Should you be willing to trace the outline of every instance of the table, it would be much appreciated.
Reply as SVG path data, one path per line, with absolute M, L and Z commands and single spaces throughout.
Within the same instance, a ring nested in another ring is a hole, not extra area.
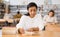
M 4 22 L 8 21 L 9 23 L 13 23 L 15 21 L 19 21 L 21 19 L 18 18 L 16 19 L 6 19 L 8 20 L 4 19 L 0 19 L 0 22 Z
M 5 20 L 6 19 L 0 19 L 0 27 L 7 26 L 6 20 L 7 21 L 10 23 L 13 23 L 13 19 L 9 19 Z
M 17 20 L 19 19 L 6 19 L 8 20 L 4 19 L 0 19 L 0 23 L 1 27 L 5 26 L 6 24 L 7 26 L 6 21 L 9 23 L 13 24 L 15 26 L 17 24 Z
M 60 24 L 55 24 L 57 25 L 47 25 L 45 29 L 48 31 L 53 31 L 60 32 Z
M 2 27 L 2 34 L 5 34 L 3 35 L 8 34 L 10 35 L 11 34 L 16 34 L 17 32 L 16 27 Z
M 3 27 L 2 30 L 2 37 L 60 37 L 60 32 L 56 31 L 52 31 L 44 30 L 46 31 L 41 31 L 39 35 L 38 34 L 36 35 L 21 35 L 16 33 L 16 27 Z M 5 31 L 5 35 L 4 33 Z
M 0 27 L 2 27 L 5 23 L 6 21 L 4 19 L 0 19 Z
M 0 22 L 5 22 L 7 20 L 3 19 L 0 19 Z
M 58 32 L 52 32 L 48 31 L 44 31 L 39 35 L 22 35 L 18 34 L 14 35 L 2 35 L 2 37 L 60 37 L 60 33 Z
M 15 20 L 13 19 L 6 19 L 8 20 L 4 19 L 0 19 L 0 22 L 6 22 L 7 21 L 11 23 Z

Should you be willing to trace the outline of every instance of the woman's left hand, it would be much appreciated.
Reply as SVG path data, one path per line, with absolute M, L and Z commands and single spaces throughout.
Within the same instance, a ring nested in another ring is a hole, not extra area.
M 37 31 L 39 31 L 39 28 L 37 27 L 33 27 L 35 28 L 31 28 L 26 31 L 28 31 L 32 32 Z
M 32 31 L 39 31 L 39 28 L 37 27 L 32 29 L 34 30 Z

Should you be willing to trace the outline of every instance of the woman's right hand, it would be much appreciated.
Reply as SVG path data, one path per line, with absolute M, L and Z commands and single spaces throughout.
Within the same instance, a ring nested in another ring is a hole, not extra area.
M 20 34 L 24 34 L 25 33 L 24 29 L 20 28 L 18 30 L 19 35 Z

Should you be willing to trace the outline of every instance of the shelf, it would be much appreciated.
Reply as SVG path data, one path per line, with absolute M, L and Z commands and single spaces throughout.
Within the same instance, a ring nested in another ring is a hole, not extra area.
M 0 19 L 3 18 L 5 11 L 5 4 L 4 3 L 0 3 L 0 11 L 1 15 L 0 13 Z
M 59 18 L 60 20 L 60 5 L 59 4 L 55 6 L 58 8 L 52 8 L 56 5 L 49 5 L 49 8 L 48 5 L 43 5 L 43 13 L 42 14 L 43 16 L 48 14 L 49 10 L 52 9 L 55 11 L 55 14 L 58 18 L 59 22 L 60 22 Z M 10 5 L 9 7 L 11 12 L 13 15 L 17 13 L 17 11 L 21 11 L 19 12 L 22 14 L 26 14 L 28 12 L 27 9 L 27 5 Z M 39 8 L 38 7 L 38 9 L 39 9 Z M 20 9 L 21 10 L 19 10 L 19 9 Z M 39 14 L 39 11 L 38 12 Z

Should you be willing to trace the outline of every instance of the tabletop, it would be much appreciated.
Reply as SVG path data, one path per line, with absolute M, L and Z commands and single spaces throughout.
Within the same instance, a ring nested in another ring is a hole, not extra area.
M 35 34 L 29 35 L 31 34 L 26 34 L 20 35 L 22 34 L 17 34 L 17 32 L 15 31 L 17 31 L 16 27 L 3 27 L 2 30 L 2 37 L 60 37 L 60 26 L 56 25 L 48 25 L 47 24 L 46 29 L 45 31 L 40 31 L 39 34 Z M 0 22 L 5 22 L 7 20 L 1 19 L 0 18 Z M 9 19 L 8 22 L 13 22 L 13 19 Z
M 23 35 L 19 34 L 7 35 L 2 35 L 2 37 L 60 37 L 60 32 L 54 32 L 48 31 L 44 31 L 42 32 L 38 35 L 39 34 L 34 35 L 36 34 L 30 35 L 27 34 Z

